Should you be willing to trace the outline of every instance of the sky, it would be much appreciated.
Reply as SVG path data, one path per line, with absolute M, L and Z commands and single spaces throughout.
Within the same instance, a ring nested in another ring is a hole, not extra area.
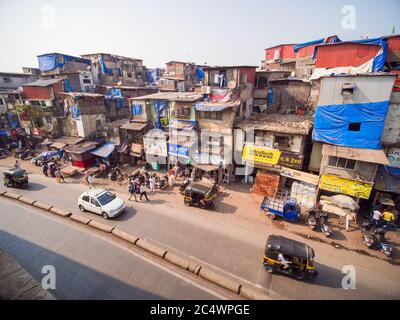
M 400 33 L 400 0 L 306 0 L 300 1 L 290 0 L 135 0 L 63 0 L 0 0 L 0 72 L 20 72 L 23 66 L 38 67 L 37 55 L 46 53 L 55 52 L 78 56 L 82 54 L 104 52 L 142 59 L 147 68 L 164 67 L 166 62 L 173 60 L 185 61 L 211 65 L 260 65 L 263 58 L 264 49 L 282 43 L 302 43 L 336 34 L 343 40 L 354 40 L 364 36 L 373 37 L 391 34 L 394 26 L 396 33 Z

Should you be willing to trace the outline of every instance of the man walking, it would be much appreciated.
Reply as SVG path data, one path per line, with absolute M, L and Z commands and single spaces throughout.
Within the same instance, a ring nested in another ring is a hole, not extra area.
M 89 184 L 89 187 L 90 189 L 95 186 L 93 185 L 94 175 L 92 174 L 90 174 L 87 179 L 87 180 Z
M 134 196 L 135 200 L 136 203 L 137 201 L 136 192 L 136 188 L 134 180 L 131 178 L 129 181 L 129 185 L 128 190 L 130 194 L 130 197 L 127 199 L 130 201 L 132 196 Z
M 145 196 L 146 200 L 149 201 L 148 196 L 147 198 L 147 194 L 145 190 L 145 186 L 143 182 L 140 186 L 140 200 L 142 200 L 142 197 Z
M 65 182 L 65 180 L 59 167 L 58 166 L 55 173 L 57 181 L 58 182 L 60 183 L 62 181 L 64 184 Z
M 90 184 L 89 181 L 89 177 L 90 175 L 88 170 L 87 169 L 84 173 L 84 177 L 86 182 L 89 184 Z
M 372 221 L 373 221 L 374 226 L 378 228 L 379 227 L 382 215 L 381 211 L 378 209 L 377 209 L 373 211 Z
M 154 173 L 149 179 L 149 183 L 151 192 L 154 193 L 155 191 L 156 181 Z

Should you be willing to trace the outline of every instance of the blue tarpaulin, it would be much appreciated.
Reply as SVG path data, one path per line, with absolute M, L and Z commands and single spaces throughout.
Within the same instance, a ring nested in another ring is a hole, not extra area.
M 142 105 L 140 104 L 133 104 L 132 107 L 132 115 L 141 115 L 142 113 Z
M 217 112 L 222 111 L 230 107 L 230 105 L 221 103 L 222 104 L 214 105 L 210 104 L 212 103 L 203 102 L 199 102 L 194 105 L 196 111 L 213 111 Z
M 65 78 L 64 83 L 65 92 L 72 92 L 71 84 L 69 80 L 67 78 L 66 80 Z
M 354 42 L 358 43 L 369 44 L 380 45 L 382 48 L 382 53 L 376 57 L 374 59 L 372 68 L 372 72 L 383 71 L 387 55 L 387 39 L 383 38 L 374 38 L 372 39 L 367 39 L 351 41 Z
M 321 44 L 325 42 L 325 39 L 323 38 L 321 39 L 320 39 L 303 43 L 299 44 L 293 45 L 293 48 L 295 53 L 300 49 L 304 47 L 311 46 L 309 45 Z
M 195 71 L 196 73 L 196 79 L 199 81 L 204 79 L 205 78 L 205 74 L 203 70 L 200 67 L 196 67 Z
M 147 69 L 147 82 L 152 84 L 157 83 L 155 82 L 159 79 L 157 79 L 157 69 Z
M 106 158 L 115 150 L 115 146 L 114 143 L 110 142 L 107 142 L 107 143 L 91 152 L 92 154 L 97 156 L 99 157 Z
M 314 122 L 314 127 L 312 136 L 313 140 L 348 147 L 374 149 L 381 149 L 381 137 L 384 125 L 384 121 L 386 116 L 389 105 L 389 101 L 383 101 L 381 102 L 354 104 L 333 105 L 325 106 L 318 106 L 316 110 Z M 350 123 L 355 124 L 350 131 Z M 358 122 L 360 125 L 358 131 Z
M 156 120 L 155 125 L 157 129 L 162 129 L 161 120 L 161 113 L 168 105 L 168 101 L 164 100 L 155 100 L 154 103 L 154 109 L 156 117 Z
M 175 155 L 183 157 L 189 157 L 189 149 L 187 146 L 183 146 L 169 143 L 168 146 L 168 154 L 173 155 Z
M 80 110 L 78 106 L 76 105 L 74 105 L 70 107 L 70 111 L 73 118 L 75 119 L 79 118 L 80 114 Z
M 90 65 L 91 61 L 87 59 L 71 56 L 63 54 L 51 53 L 53 54 L 47 54 L 39 56 L 38 55 L 39 69 L 42 71 L 48 71 L 56 69 L 58 67 L 62 68 L 66 62 L 73 61 Z
M 108 99 L 113 99 L 117 100 L 117 105 L 119 109 L 120 109 L 124 108 L 125 104 L 125 99 L 122 95 L 122 93 L 120 89 L 116 88 L 113 88 L 109 90 L 105 97 L 107 102 L 107 98 Z M 107 103 L 105 104 L 108 105 Z

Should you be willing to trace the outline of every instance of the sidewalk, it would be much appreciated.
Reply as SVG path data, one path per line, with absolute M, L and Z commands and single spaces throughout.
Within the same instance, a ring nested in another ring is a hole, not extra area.
M 320 232 L 311 230 L 306 224 L 307 220 L 306 212 L 306 208 L 302 207 L 302 216 L 298 223 L 289 223 L 279 219 L 273 220 L 268 219 L 260 210 L 261 203 L 264 197 L 250 192 L 251 185 L 245 184 L 232 184 L 230 185 L 221 185 L 221 191 L 216 200 L 215 210 L 206 210 L 195 207 L 188 207 L 184 205 L 182 196 L 179 192 L 177 184 L 173 188 L 167 187 L 163 190 L 157 190 L 154 194 L 148 191 L 149 199 L 180 210 L 193 212 L 193 214 L 205 216 L 214 221 L 223 221 L 232 225 L 243 228 L 248 223 L 262 232 L 267 230 L 266 226 L 296 234 L 308 239 L 328 243 L 338 248 L 344 248 L 368 255 L 377 257 L 381 259 L 398 262 L 400 258 L 400 252 L 396 249 L 400 243 L 400 236 L 398 232 L 389 231 L 386 236 L 388 241 L 395 247 L 391 258 L 387 258 L 384 254 L 376 250 L 369 250 L 362 242 L 362 236 L 359 226 L 354 221 L 351 226 L 351 229 L 347 232 L 343 223 L 334 217 L 330 217 L 329 221 L 333 227 L 334 232 L 329 239 Z M 115 182 L 111 182 L 106 178 L 94 178 L 94 185 L 101 188 L 105 188 L 128 195 L 128 188 L 126 183 L 119 185 Z M 29 161 L 20 161 L 21 165 L 28 173 L 32 172 L 42 174 L 41 168 L 31 164 Z M 77 174 L 72 177 L 67 177 L 66 181 L 86 184 L 82 174 Z M 12 166 L 15 160 L 12 156 L 4 159 L 0 159 L 0 166 Z M 133 172 L 139 167 L 128 167 L 126 172 Z
M 0 300 L 55 300 L 55 297 L 50 293 L 42 288 L 40 283 L 33 278 L 30 274 L 6 253 L 0 248 Z

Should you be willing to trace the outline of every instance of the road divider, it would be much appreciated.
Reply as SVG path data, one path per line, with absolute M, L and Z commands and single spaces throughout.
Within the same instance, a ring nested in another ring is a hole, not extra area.
M 27 204 L 31 205 L 35 202 L 37 201 L 30 198 L 22 196 L 18 198 L 18 200 Z
M 164 257 L 167 252 L 166 250 L 156 245 L 150 243 L 143 239 L 138 239 L 135 245 L 145 250 L 150 252 L 155 255 L 160 256 L 158 257 L 164 258 Z
M 72 215 L 72 213 L 55 207 L 51 207 L 49 211 L 63 217 L 68 217 Z
M 33 206 L 37 207 L 44 210 L 48 211 L 52 208 L 54 207 L 48 204 L 36 201 L 33 204 Z
M 89 226 L 102 231 L 109 233 L 113 232 L 112 231 L 115 227 L 104 224 L 100 222 L 94 221 L 96 220 L 91 220 L 88 224 Z
M 16 199 L 20 198 L 22 196 L 20 195 L 8 192 L 4 193 L 3 195 L 9 198 Z
M 135 245 L 139 238 L 129 233 L 128 233 L 116 228 L 115 227 L 112 231 L 112 234 L 117 237 L 126 241 L 134 245 Z
M 215 272 L 206 268 L 202 267 L 199 272 L 200 277 L 216 284 L 234 293 L 239 294 L 240 288 L 241 288 L 241 284 L 237 282 Z
M 92 221 L 92 220 L 82 216 L 75 214 L 73 214 L 68 217 L 74 221 L 87 225 Z
M 236 281 L 202 266 L 196 262 L 188 260 L 168 251 L 157 245 L 140 238 L 134 235 L 107 224 L 87 218 L 81 215 L 72 213 L 33 199 L 1 190 L 0 195 L 31 205 L 57 215 L 64 218 L 68 218 L 76 222 L 83 224 L 114 236 L 138 247 L 164 260 L 173 265 L 199 276 L 199 277 L 215 284 L 246 299 L 255 300 L 268 300 L 272 298 Z

